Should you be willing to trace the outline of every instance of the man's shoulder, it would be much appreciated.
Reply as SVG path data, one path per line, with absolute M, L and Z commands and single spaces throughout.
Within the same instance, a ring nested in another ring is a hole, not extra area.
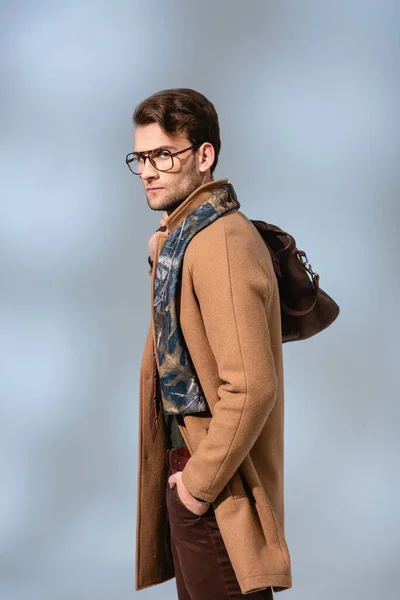
M 185 254 L 185 260 L 192 264 L 197 261 L 203 261 L 211 258 L 216 260 L 228 251 L 229 255 L 240 255 L 245 263 L 247 258 L 253 265 L 255 256 L 261 257 L 261 263 L 270 262 L 270 256 L 266 245 L 256 228 L 247 216 L 241 210 L 233 210 L 224 214 L 195 235 L 190 242 Z
M 259 235 L 255 227 L 244 213 L 239 210 L 233 210 L 224 214 L 218 218 L 209 225 L 196 234 L 192 239 L 189 245 L 193 251 L 197 247 L 202 247 L 211 244 L 215 241 L 220 240 L 222 235 L 223 238 L 236 238 L 242 240 L 258 241 Z

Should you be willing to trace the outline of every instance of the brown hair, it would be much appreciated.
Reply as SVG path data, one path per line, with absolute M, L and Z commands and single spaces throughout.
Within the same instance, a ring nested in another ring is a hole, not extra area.
M 211 169 L 211 174 L 216 168 L 221 145 L 218 116 L 213 104 L 203 95 L 195 90 L 183 88 L 177 88 L 160 91 L 147 98 L 136 107 L 133 117 L 134 125 L 139 126 L 157 123 L 166 134 L 185 133 L 193 146 L 207 142 L 213 145 L 215 152 L 215 159 Z

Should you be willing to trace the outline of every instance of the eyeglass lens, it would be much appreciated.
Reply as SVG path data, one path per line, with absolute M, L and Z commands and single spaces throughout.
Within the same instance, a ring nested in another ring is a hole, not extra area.
M 157 150 L 149 153 L 148 157 L 153 166 L 157 169 L 161 171 L 166 171 L 172 168 L 173 164 L 173 159 L 168 151 L 164 150 Z M 137 155 L 133 155 L 129 161 L 128 165 L 132 172 L 139 175 L 144 171 L 145 161 L 148 159 L 142 154 Z

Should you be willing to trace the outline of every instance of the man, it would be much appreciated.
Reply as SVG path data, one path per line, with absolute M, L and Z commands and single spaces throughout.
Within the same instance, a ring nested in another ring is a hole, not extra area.
M 140 590 L 175 577 L 179 600 L 218 600 L 222 598 L 272 598 L 272 589 L 279 591 L 291 587 L 290 559 L 284 535 L 283 490 L 283 367 L 279 293 L 270 254 L 254 225 L 242 213 L 232 185 L 225 179 L 213 180 L 220 148 L 218 117 L 212 103 L 200 93 L 187 89 L 173 89 L 156 93 L 136 107 L 134 151 L 125 158 L 129 167 L 142 181 L 150 209 L 164 211 L 160 228 L 149 240 L 151 287 L 151 320 L 141 364 L 136 569 L 136 588 Z

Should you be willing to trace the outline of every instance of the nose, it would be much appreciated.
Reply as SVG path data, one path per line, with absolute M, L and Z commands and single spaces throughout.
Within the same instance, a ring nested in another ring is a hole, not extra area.
M 144 165 L 143 170 L 140 176 L 142 180 L 154 179 L 159 177 L 157 169 L 153 166 L 148 158 L 147 158 Z

